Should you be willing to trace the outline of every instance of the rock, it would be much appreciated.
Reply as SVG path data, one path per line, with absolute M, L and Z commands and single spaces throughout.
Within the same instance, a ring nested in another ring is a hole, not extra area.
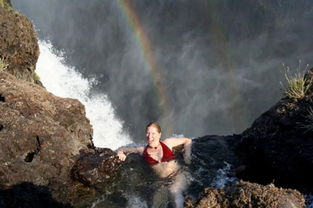
M 87 151 L 81 151 L 79 159 L 76 162 L 71 171 L 72 178 L 78 181 L 87 186 L 97 187 L 101 186 L 102 187 L 111 183 L 115 176 L 121 163 L 121 162 L 115 152 L 109 149 L 105 148 L 99 148 L 95 149 L 91 149 Z
M 193 202 L 190 198 L 185 201 L 185 207 L 190 208 L 205 208 L 209 207 L 220 208 L 230 208 L 234 207 L 239 208 L 255 207 L 260 208 L 305 208 L 305 202 L 304 198 L 298 191 L 289 189 L 284 189 L 278 188 L 271 184 L 266 186 L 263 186 L 258 184 L 241 181 L 229 187 L 218 189 L 209 188 L 205 189 L 200 198 L 197 202 Z
M 4 0 L 4 2 L 6 2 L 9 6 L 13 7 L 12 6 L 11 0 Z
M 14 208 L 18 207 L 23 208 L 33 208 L 37 207 L 54 208 L 71 208 L 71 206 L 67 204 L 60 203 L 53 199 L 50 191 L 47 187 L 41 186 L 37 186 L 33 184 L 24 182 L 20 184 L 15 185 L 8 189 L 0 190 L 0 207 L 5 208 Z
M 222 180 L 226 183 L 233 180 L 234 170 L 240 164 L 237 164 L 238 158 L 235 153 L 234 148 L 240 139 L 240 135 L 224 136 L 208 135 L 193 139 L 192 148 L 192 160 L 191 164 L 187 166 L 189 171 L 192 173 L 194 179 L 191 183 L 189 187 L 195 195 L 197 195 L 202 192 L 204 188 L 211 186 L 214 184 L 218 185 Z
M 129 154 L 124 162 L 120 161 L 116 153 L 110 149 L 104 148 L 97 148 L 94 150 L 81 151 L 80 155 L 72 169 L 71 174 L 73 179 L 91 190 L 96 190 L 93 197 L 89 192 L 79 195 L 85 197 L 84 203 L 78 203 L 72 204 L 76 207 L 89 207 L 92 203 L 94 207 L 128 207 L 127 202 L 127 196 L 141 196 L 144 200 L 151 193 L 154 188 L 153 182 L 154 184 L 157 179 L 150 166 L 146 164 L 141 155 L 134 153 Z
M 12 7 L 12 5 L 11 0 L 0 0 L 0 6 L 5 7 L 5 8 L 8 7 Z
M 250 128 L 243 132 L 242 136 L 242 140 L 237 150 L 243 162 L 246 166 L 246 170 L 239 175 L 242 179 L 264 184 L 273 182 L 277 185 L 290 188 L 296 188 L 301 191 L 308 192 L 313 192 L 313 131 L 308 129 L 308 125 L 313 127 L 313 116 L 310 112 L 313 106 L 312 95 L 312 90 L 307 96 L 302 99 L 292 99 L 284 98 L 257 119 Z M 308 71 L 311 73 L 306 75 L 307 77 L 312 76 L 312 72 Z M 307 118 L 311 115 L 312 119 Z
M 70 199 L 71 189 L 75 189 L 69 174 L 80 149 L 87 149 L 93 146 L 91 141 L 92 129 L 88 119 L 85 116 L 85 110 L 83 105 L 79 101 L 72 99 L 59 98 L 46 91 L 44 88 L 32 83 L 17 79 L 13 76 L 5 72 L 0 72 L 0 147 L 0 185 L 7 187 L 24 182 L 34 183 L 34 185 L 47 186 L 52 190 L 53 197 L 67 203 Z
M 11 8 L 7 9 L 0 7 L 0 58 L 4 60 L 7 65 L 6 71 L 10 73 L 20 79 L 26 80 L 32 82 L 36 82 L 35 67 L 39 54 L 39 47 L 37 41 L 36 35 L 33 27 L 30 21 L 24 16 L 15 11 Z M 3 4 L 10 4 L 10 1 L 6 0 Z

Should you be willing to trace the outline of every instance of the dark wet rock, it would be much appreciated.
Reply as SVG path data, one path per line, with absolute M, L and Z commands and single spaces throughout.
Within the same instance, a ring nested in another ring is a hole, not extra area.
M 242 137 L 242 141 L 238 148 L 238 152 L 246 168 L 239 177 L 245 180 L 253 181 L 259 183 L 265 184 L 273 182 L 277 185 L 289 188 L 296 188 L 302 191 L 309 192 L 313 192 L 313 134 L 312 130 L 308 130 L 307 125 L 313 125 L 312 120 L 307 119 L 313 106 L 312 96 L 313 94 L 311 90 L 303 99 L 292 99 L 284 98 L 257 119 L 250 128 L 243 132 Z M 306 76 L 312 76 L 312 69 Z
M 81 188 L 83 191 L 87 187 L 95 192 L 90 192 L 82 193 L 81 196 L 85 197 L 83 202 L 74 203 L 74 207 L 90 206 L 91 203 L 94 203 L 94 207 L 127 207 L 128 200 L 126 198 L 133 196 L 140 196 L 146 199 L 150 195 L 154 188 L 153 185 L 156 180 L 156 177 L 150 166 L 146 164 L 141 155 L 133 153 L 129 154 L 127 158 L 124 162 L 120 161 L 116 153 L 109 149 L 103 148 L 97 148 L 94 150 L 81 151 L 80 155 L 72 169 L 71 173 L 73 180 L 78 182 L 82 185 Z
M 71 175 L 74 180 L 78 181 L 87 186 L 100 187 L 104 187 L 112 182 L 122 162 L 118 158 L 116 153 L 110 149 L 104 148 L 98 148 L 94 149 L 90 149 L 86 151 L 80 151 L 79 159 L 75 163 L 71 171 Z
M 18 79 L 11 75 L 5 72 L 0 72 L 0 95 L 1 99 L 0 106 L 0 124 L 1 128 L 0 133 L 0 185 L 8 187 L 24 182 L 29 182 L 37 185 L 46 186 L 52 190 L 53 197 L 64 202 L 68 202 L 74 197 L 74 193 L 76 189 L 70 177 L 70 171 L 78 154 L 80 149 L 87 149 L 92 146 L 91 138 L 92 130 L 89 120 L 85 116 L 85 110 L 83 105 L 77 100 L 56 97 L 38 85 Z
M 32 82 L 36 82 L 35 67 L 39 54 L 39 49 L 36 36 L 35 31 L 30 21 L 24 16 L 14 10 L 10 6 L 12 2 L 5 0 L 4 3 L 4 7 L 0 7 L 0 58 L 4 60 L 7 65 L 5 70 L 20 79 L 26 80 Z
M 58 202 L 53 198 L 49 189 L 44 186 L 40 186 L 29 183 L 23 182 L 25 183 L 18 184 L 11 187 L 10 188 L 0 189 L 0 207 L 5 208 L 36 208 L 40 207 L 51 208 L 68 208 L 72 207 L 68 204 L 65 204 Z
M 263 186 L 258 184 L 240 181 L 240 182 L 228 187 L 217 189 L 209 188 L 205 189 L 198 201 L 194 202 L 190 199 L 185 200 L 185 207 L 190 208 L 205 208 L 209 207 L 220 208 L 230 208 L 234 207 L 239 208 L 255 207 L 260 208 L 305 208 L 305 202 L 304 198 L 298 191 L 289 189 L 284 189 L 278 188 L 271 184 L 272 185 Z
M 217 177 L 224 177 L 226 178 L 229 174 L 229 179 L 232 180 L 233 173 L 234 169 L 238 167 L 238 158 L 234 150 L 234 148 L 240 140 L 240 135 L 227 136 L 223 136 L 209 135 L 193 139 L 192 150 L 192 163 L 188 166 L 188 171 L 191 172 L 194 178 L 191 183 L 189 187 L 189 192 L 191 192 L 195 195 L 203 191 L 204 188 L 211 186 L 218 180 Z

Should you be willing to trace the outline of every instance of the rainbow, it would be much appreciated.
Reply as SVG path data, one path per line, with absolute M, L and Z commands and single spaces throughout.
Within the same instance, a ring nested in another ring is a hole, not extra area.
M 155 87 L 157 91 L 159 99 L 159 104 L 162 114 L 160 123 L 164 128 L 166 134 L 173 134 L 173 129 L 172 114 L 162 76 L 156 61 L 149 39 L 144 30 L 136 13 L 129 0 L 117 0 L 118 7 L 124 16 L 131 30 L 135 35 L 138 48 L 144 58 L 146 67 L 149 70 L 154 82 Z M 219 61 L 222 65 L 221 69 L 224 73 L 228 81 L 227 89 L 230 96 L 228 102 L 233 103 L 235 102 L 234 98 L 238 93 L 238 87 L 232 70 L 232 65 L 229 61 L 229 54 L 225 35 L 221 27 L 220 28 L 219 14 L 211 3 L 207 2 L 208 16 L 208 21 L 211 26 L 212 35 L 216 48 L 217 55 L 220 59 Z M 229 117 L 232 121 L 234 129 L 241 129 L 245 126 L 246 110 L 241 106 L 236 105 L 234 109 L 230 113 Z
M 173 134 L 173 126 L 171 109 L 169 104 L 165 87 L 162 77 L 161 73 L 158 66 L 148 37 L 145 32 L 135 11 L 129 1 L 130 0 L 117 0 L 119 7 L 127 22 L 131 26 L 130 28 L 135 35 L 137 44 L 140 52 L 144 58 L 145 62 L 146 68 L 149 69 L 151 75 L 159 98 L 159 104 L 162 114 L 161 118 L 160 123 L 163 128 L 163 132 L 166 134 Z

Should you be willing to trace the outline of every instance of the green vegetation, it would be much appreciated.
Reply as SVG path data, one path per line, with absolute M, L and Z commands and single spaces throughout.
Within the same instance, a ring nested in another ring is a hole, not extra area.
M 1 7 L 7 10 L 8 11 L 12 12 L 16 15 L 22 15 L 20 13 L 12 8 L 9 3 L 4 0 L 0 0 L 0 7 Z
M 311 87 L 313 83 L 312 82 L 313 80 L 307 80 L 304 75 L 304 73 L 302 73 L 298 72 L 292 75 L 290 74 L 288 66 L 285 71 L 285 76 L 287 83 L 288 86 L 286 87 L 283 86 L 285 92 L 284 92 L 287 96 L 288 97 L 292 99 L 300 99 L 304 97 L 308 94 L 309 90 Z
M 8 66 L 8 64 L 6 64 L 5 60 L 2 58 L 0 58 L 0 71 L 1 71 L 5 70 Z
M 36 72 L 33 72 L 33 78 L 35 82 L 41 81 L 40 80 L 40 78 Z

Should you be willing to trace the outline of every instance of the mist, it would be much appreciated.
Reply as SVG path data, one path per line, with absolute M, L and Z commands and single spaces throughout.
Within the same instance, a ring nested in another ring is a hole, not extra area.
M 300 59 L 304 69 L 306 64 L 312 66 L 313 44 L 312 28 L 313 16 L 313 0 L 280 0 L 272 1 L 258 0 L 254 1 L 248 0 L 239 1 L 227 0 L 196 0 L 192 1 L 182 0 L 128 0 L 136 13 L 142 27 L 150 42 L 166 94 L 166 100 L 169 110 L 165 116 L 155 80 L 148 68 L 133 31 L 118 1 L 91 0 L 87 1 L 79 0 L 72 1 L 68 0 L 13 0 L 13 5 L 30 19 L 34 24 L 41 40 L 49 41 L 56 50 L 63 51 L 66 64 L 73 66 L 86 77 L 95 77 L 99 82 L 92 90 L 96 93 L 105 93 L 111 101 L 117 115 L 124 123 L 124 130 L 130 133 L 135 141 L 141 141 L 144 135 L 145 125 L 150 121 L 162 121 L 166 116 L 171 118 L 171 129 L 166 125 L 162 125 L 166 136 L 181 134 L 191 137 L 212 134 L 225 135 L 239 133 L 248 128 L 255 119 L 284 96 L 280 84 L 285 78 L 282 63 L 295 70 L 299 67 Z

